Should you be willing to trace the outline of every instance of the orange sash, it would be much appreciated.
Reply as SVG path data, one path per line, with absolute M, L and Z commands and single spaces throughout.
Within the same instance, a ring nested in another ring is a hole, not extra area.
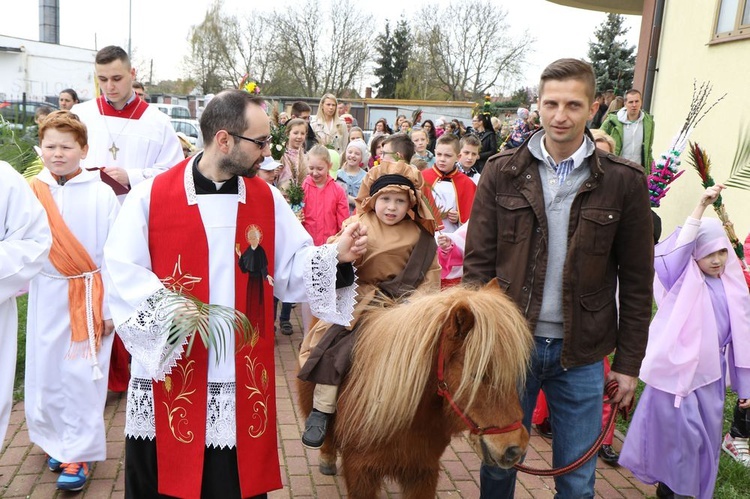
M 104 290 L 100 271 L 84 247 L 67 226 L 52 196 L 48 185 L 37 178 L 31 182 L 32 189 L 46 211 L 53 239 L 49 257 L 52 264 L 68 281 L 68 291 L 71 332 L 71 350 L 68 356 L 75 357 L 77 351 L 81 351 L 83 357 L 93 356 L 94 360 L 100 346 L 103 329 L 103 304 Z M 95 369 L 95 379 L 101 379 L 101 372 L 97 378 Z

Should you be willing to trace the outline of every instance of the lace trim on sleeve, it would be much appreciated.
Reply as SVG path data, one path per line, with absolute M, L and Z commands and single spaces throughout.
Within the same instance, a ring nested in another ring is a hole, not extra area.
M 217 448 L 236 448 L 236 386 L 234 382 L 208 382 L 208 389 L 206 428 L 206 446 Z M 127 398 L 125 433 L 128 437 L 154 440 L 155 436 L 155 420 L 153 406 L 152 380 L 133 377 L 130 382 Z
M 151 378 L 160 381 L 169 373 L 183 353 L 187 340 L 174 348 L 168 341 L 168 330 L 171 324 L 174 307 L 174 294 L 165 289 L 161 289 L 149 297 L 139 305 L 132 316 L 124 324 L 117 326 L 117 332 L 124 344 L 135 360 L 141 364 Z
M 336 289 L 337 248 L 335 244 L 326 244 L 316 248 L 311 257 L 310 264 L 304 268 L 303 278 L 313 315 L 326 322 L 349 326 L 353 318 L 353 313 L 356 302 L 357 276 L 355 267 L 355 282 L 350 286 L 344 288 Z

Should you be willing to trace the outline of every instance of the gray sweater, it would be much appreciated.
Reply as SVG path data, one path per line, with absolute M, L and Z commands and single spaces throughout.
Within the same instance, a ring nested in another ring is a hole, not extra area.
M 564 263 L 567 255 L 568 229 L 571 207 L 576 194 L 581 186 L 591 173 L 588 160 L 594 152 L 595 146 L 589 138 L 584 136 L 584 144 L 573 154 L 574 168 L 560 185 L 557 176 L 554 161 L 545 150 L 542 142 L 544 134 L 539 132 L 530 139 L 528 149 L 537 160 L 543 189 L 549 238 L 548 245 L 548 258 L 541 309 L 534 335 L 547 338 L 563 338 L 562 288 Z

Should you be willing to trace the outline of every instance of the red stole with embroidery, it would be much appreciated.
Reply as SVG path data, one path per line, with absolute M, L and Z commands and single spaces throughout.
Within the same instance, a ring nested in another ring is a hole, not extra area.
M 462 224 L 469 220 L 476 190 L 476 186 L 473 181 L 456 167 L 449 173 L 443 173 L 434 165 L 430 168 L 421 172 L 426 184 L 432 187 L 439 180 L 452 182 L 456 199 L 456 204 L 459 216 L 459 222 Z
M 257 330 L 250 343 L 235 351 L 236 409 L 236 443 L 241 492 L 243 497 L 255 496 L 281 487 L 277 448 L 272 287 L 267 278 L 262 279 L 262 295 L 248 292 L 249 275 L 240 271 L 238 254 L 208 255 L 208 243 L 198 205 L 188 205 L 184 184 L 185 168 L 191 167 L 187 160 L 155 178 L 151 193 L 149 223 L 149 246 L 153 272 L 173 289 L 182 286 L 186 292 L 206 303 L 210 302 L 209 258 L 217 258 L 235 265 L 235 308 L 245 314 Z M 183 356 L 164 381 L 153 383 L 159 493 L 189 499 L 200 498 L 205 445 L 208 374 L 208 364 L 213 358 L 198 338 L 189 357 Z M 271 190 L 263 180 L 238 178 L 246 187 L 246 203 L 238 203 L 235 242 L 236 251 L 242 254 L 249 248 L 248 235 L 260 236 L 260 247 L 265 254 L 269 274 L 273 273 L 275 232 L 274 202 Z M 248 303 L 249 296 L 260 304 Z

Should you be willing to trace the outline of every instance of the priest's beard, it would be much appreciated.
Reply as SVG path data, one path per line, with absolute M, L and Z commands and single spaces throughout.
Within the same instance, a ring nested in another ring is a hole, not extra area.
M 240 144 L 235 144 L 232 149 L 229 155 L 220 159 L 218 165 L 220 171 L 227 173 L 233 176 L 241 176 L 251 178 L 255 176 L 258 168 L 257 160 L 253 164 L 248 166 L 248 160 L 247 155 L 240 150 Z

